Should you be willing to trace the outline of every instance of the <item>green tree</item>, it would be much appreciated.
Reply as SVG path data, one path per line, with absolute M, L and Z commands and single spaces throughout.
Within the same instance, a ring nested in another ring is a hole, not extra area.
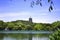
M 32 26 L 28 24 L 28 25 L 25 26 L 25 30 L 32 30 L 34 28 Z
M 23 22 L 16 22 L 15 25 L 17 26 L 18 30 L 24 30 L 25 27 L 24 26 Z
M 60 40 L 60 29 L 56 31 L 51 35 L 49 36 L 50 38 L 50 40 Z
M 5 27 L 3 25 L 4 23 L 1 19 L 0 22 L 0 30 L 4 30 Z
M 46 24 L 47 23 L 43 24 L 43 30 L 51 31 L 52 29 L 52 25 L 48 23 Z
M 11 22 L 9 22 L 7 23 L 7 27 L 9 30 L 13 30 L 13 29 L 15 26 L 15 24 Z
M 40 23 L 36 24 L 34 27 L 34 30 L 42 30 L 43 28 L 42 24 L 38 24 Z
M 52 23 L 52 28 L 55 30 L 60 29 L 60 21 L 59 21 Z

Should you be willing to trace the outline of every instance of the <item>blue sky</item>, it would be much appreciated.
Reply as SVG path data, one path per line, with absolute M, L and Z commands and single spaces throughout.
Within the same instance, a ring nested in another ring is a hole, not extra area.
M 23 0 L 12 0 L 14 1 L 6 0 L 0 0 L 0 20 L 6 21 L 10 21 L 21 20 L 28 20 L 30 16 L 32 17 L 33 21 L 33 22 L 46 23 L 51 23 L 55 21 L 60 21 L 60 0 L 53 0 L 54 4 L 54 10 L 51 12 L 48 11 L 49 5 L 50 4 L 46 1 L 42 1 L 43 5 L 42 8 L 39 4 L 38 7 L 36 4 L 32 9 L 30 6 L 31 0 L 27 0 L 25 3 Z

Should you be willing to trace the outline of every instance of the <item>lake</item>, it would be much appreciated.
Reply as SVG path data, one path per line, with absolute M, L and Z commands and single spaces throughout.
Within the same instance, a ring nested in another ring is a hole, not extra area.
M 45 34 L 40 33 L 36 34 L 38 33 L 34 34 L 36 33 L 17 33 L 19 32 L 15 33 L 14 32 L 8 33 L 10 32 L 6 33 L 8 32 L 3 32 L 1 33 L 0 31 L 0 40 L 49 40 L 49 34 L 50 36 L 49 32 L 47 35 L 44 31 Z

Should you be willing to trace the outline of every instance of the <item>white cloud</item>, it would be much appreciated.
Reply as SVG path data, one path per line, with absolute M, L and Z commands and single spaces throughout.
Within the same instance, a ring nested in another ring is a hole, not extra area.
M 18 19 L 23 20 L 29 19 L 28 18 L 28 16 L 32 15 L 28 12 L 19 12 L 17 13 L 0 13 L 0 20 L 7 21 L 20 20 Z
M 50 23 L 57 20 L 54 16 L 53 18 L 48 12 L 43 13 L 45 12 L 39 12 L 37 13 L 36 11 L 36 15 L 33 11 L 32 13 L 30 12 L 16 12 L 14 13 L 0 13 L 0 20 L 6 21 L 10 21 L 21 20 L 29 20 L 27 19 L 31 16 L 33 18 L 33 22 L 36 22 L 41 23 L 39 22 L 46 23 Z
M 28 12 L 21 12 L 17 13 L 5 13 L 1 14 L 0 12 L 0 17 L 12 17 L 23 16 L 30 15 L 30 13 Z

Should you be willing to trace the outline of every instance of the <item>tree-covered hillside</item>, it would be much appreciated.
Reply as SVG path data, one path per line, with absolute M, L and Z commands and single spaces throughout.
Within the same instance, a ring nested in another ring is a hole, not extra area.
M 52 24 L 46 23 L 32 23 L 28 21 L 20 20 L 13 21 L 9 22 L 3 22 L 5 21 L 0 20 L 0 30 L 42 30 L 49 31 L 53 31 L 59 29 L 60 29 L 60 21 L 53 22 Z

